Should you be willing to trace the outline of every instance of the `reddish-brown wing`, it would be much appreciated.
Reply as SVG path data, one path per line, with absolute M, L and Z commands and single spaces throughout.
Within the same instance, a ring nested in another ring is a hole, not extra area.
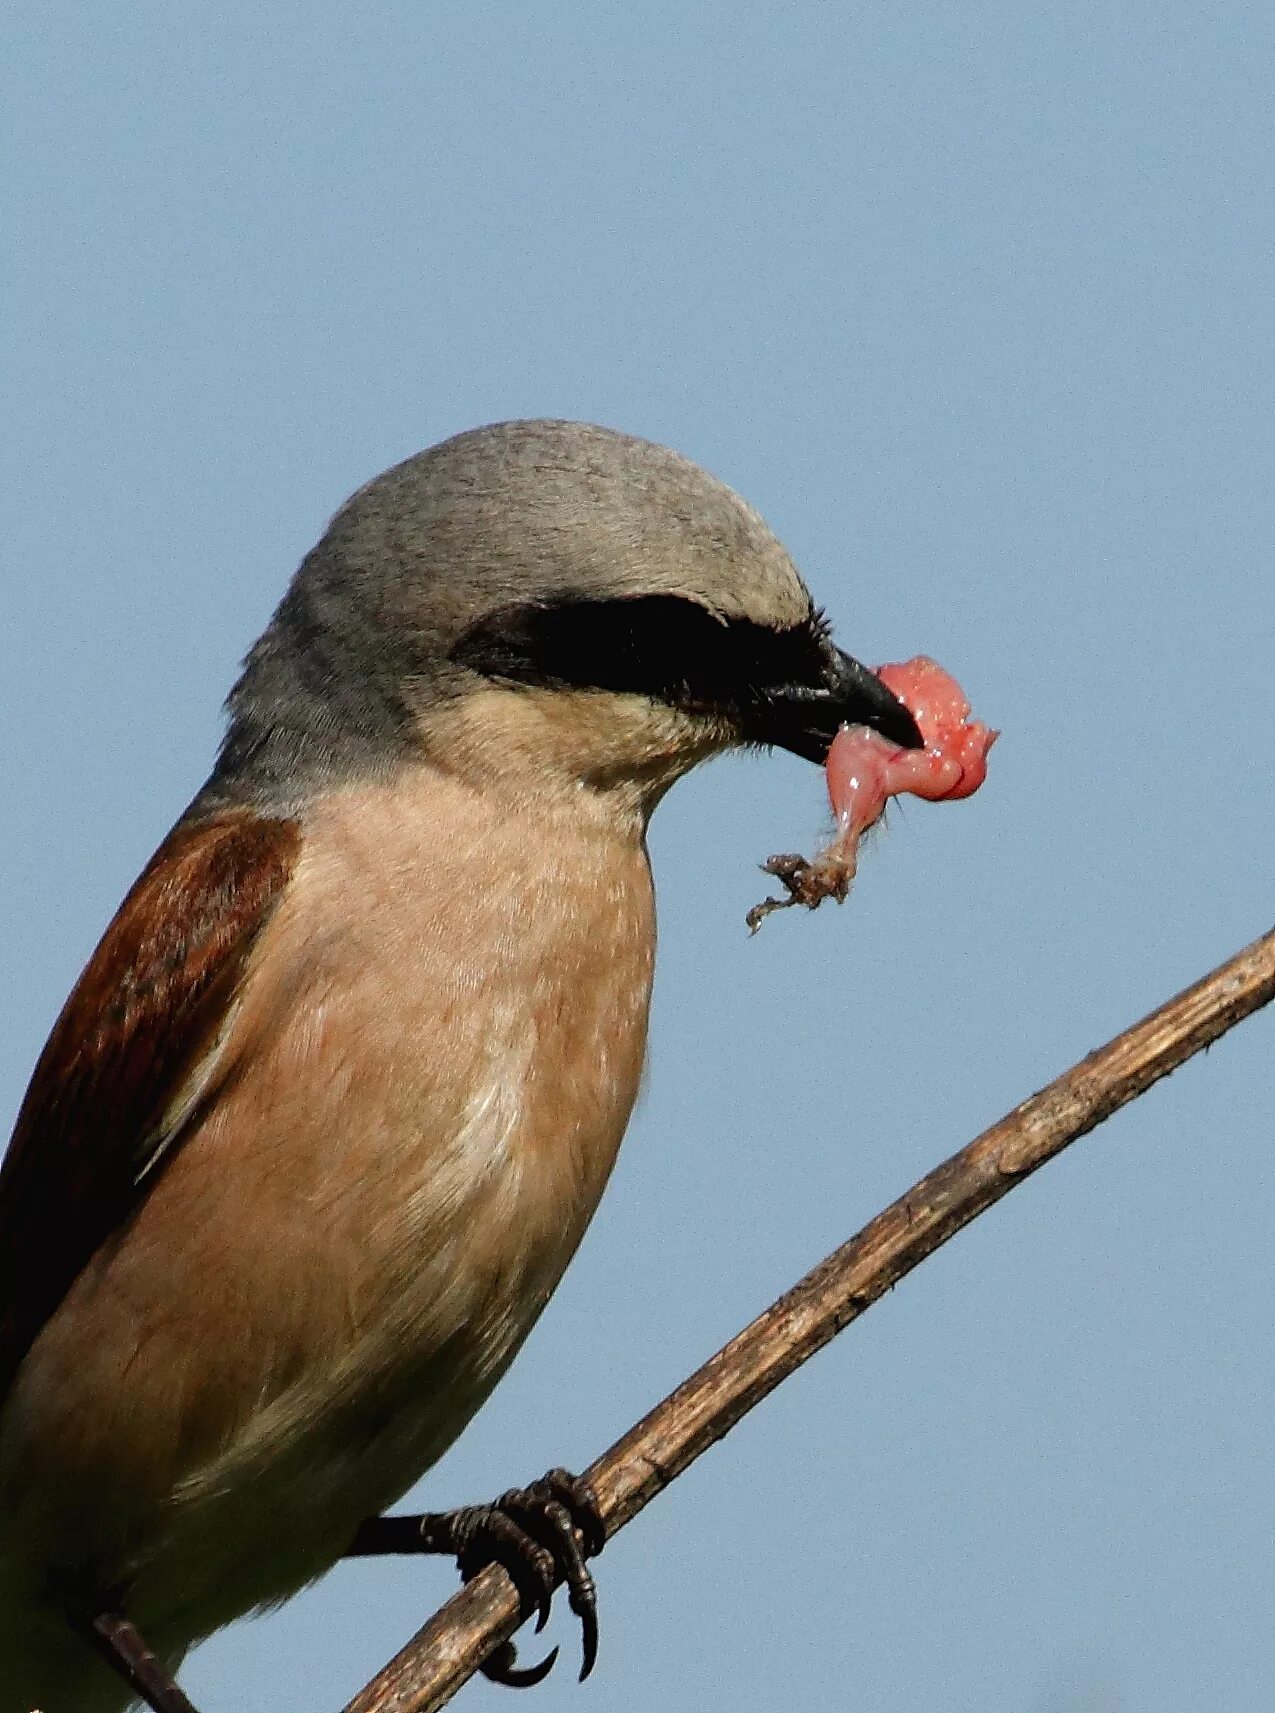
M 61 1014 L 34 1072 L 0 1174 L 0 1401 L 36 1335 L 95 1251 L 138 1205 L 215 1078 L 215 1056 L 221 1027 L 252 947 L 287 883 L 301 841 L 297 825 L 239 811 L 177 827 L 160 848 L 114 917 Z

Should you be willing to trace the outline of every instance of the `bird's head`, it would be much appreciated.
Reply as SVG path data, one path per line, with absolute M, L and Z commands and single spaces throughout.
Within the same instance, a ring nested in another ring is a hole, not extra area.
M 699 760 L 734 745 L 778 745 L 821 764 L 841 723 L 864 723 L 907 747 L 921 742 L 910 713 L 876 677 L 835 645 L 791 559 L 757 513 L 726 486 L 669 449 L 590 425 L 558 421 L 501 423 L 460 435 L 387 471 L 352 496 L 302 566 L 228 701 L 232 719 L 213 786 L 247 791 L 277 805 L 339 780 L 379 775 L 421 758 L 521 796 L 588 792 L 644 820 L 667 786 Z

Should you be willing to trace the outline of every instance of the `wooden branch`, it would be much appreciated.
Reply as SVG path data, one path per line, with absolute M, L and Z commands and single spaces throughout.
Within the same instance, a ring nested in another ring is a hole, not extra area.
M 1083 1060 L 939 1166 L 794 1286 L 592 1464 L 585 1474 L 598 1494 L 609 1537 L 619 1530 L 748 1411 L 930 1254 L 1034 1171 L 1275 996 L 1275 934 L 1273 929 L 1201 981 Z M 504 1569 L 490 1566 L 452 1597 L 342 1713 L 430 1713 L 446 1704 L 492 1649 L 519 1627 L 518 1597 Z

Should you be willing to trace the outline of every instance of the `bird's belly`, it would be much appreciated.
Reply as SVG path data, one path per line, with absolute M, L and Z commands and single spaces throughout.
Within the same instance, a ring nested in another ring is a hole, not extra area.
M 277 1602 L 326 1570 L 351 1541 L 360 1521 L 393 1505 L 454 1441 L 498 1381 L 539 1314 L 543 1301 L 522 1288 L 493 1292 L 479 1314 L 438 1343 L 431 1315 L 406 1292 L 396 1332 L 376 1329 L 324 1373 L 314 1373 L 254 1418 L 221 1457 L 188 1476 L 174 1495 L 170 1527 L 154 1542 L 135 1580 L 133 1598 L 139 1618 L 151 1611 L 160 1640 L 180 1629 L 183 1639 L 207 1633 L 249 1608 Z M 173 1588 L 181 1588 L 181 1614 L 164 1612 Z

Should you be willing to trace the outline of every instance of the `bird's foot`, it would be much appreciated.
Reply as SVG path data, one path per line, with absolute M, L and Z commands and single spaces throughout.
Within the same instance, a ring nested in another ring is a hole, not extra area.
M 582 1632 L 581 1682 L 590 1674 L 596 1659 L 598 1639 L 596 1588 L 584 1560 L 600 1552 L 607 1536 L 595 1494 L 587 1484 L 562 1469 L 554 1469 L 528 1487 L 511 1489 L 493 1503 L 414 1517 L 377 1517 L 364 1522 L 348 1552 L 354 1556 L 412 1551 L 454 1555 L 466 1583 L 492 1562 L 503 1565 L 518 1591 L 525 1616 L 537 1613 L 537 1632 L 547 1623 L 552 1594 L 559 1581 L 566 1582 L 570 1607 L 580 1620 Z M 556 1647 L 534 1667 L 518 1667 L 514 1643 L 506 1642 L 492 1653 L 480 1668 L 492 1681 L 524 1688 L 544 1680 L 560 1651 Z
M 147 1645 L 135 1626 L 119 1613 L 101 1612 L 90 1617 L 73 1619 L 73 1625 L 147 1706 L 155 1713 L 196 1713 L 196 1709 Z

